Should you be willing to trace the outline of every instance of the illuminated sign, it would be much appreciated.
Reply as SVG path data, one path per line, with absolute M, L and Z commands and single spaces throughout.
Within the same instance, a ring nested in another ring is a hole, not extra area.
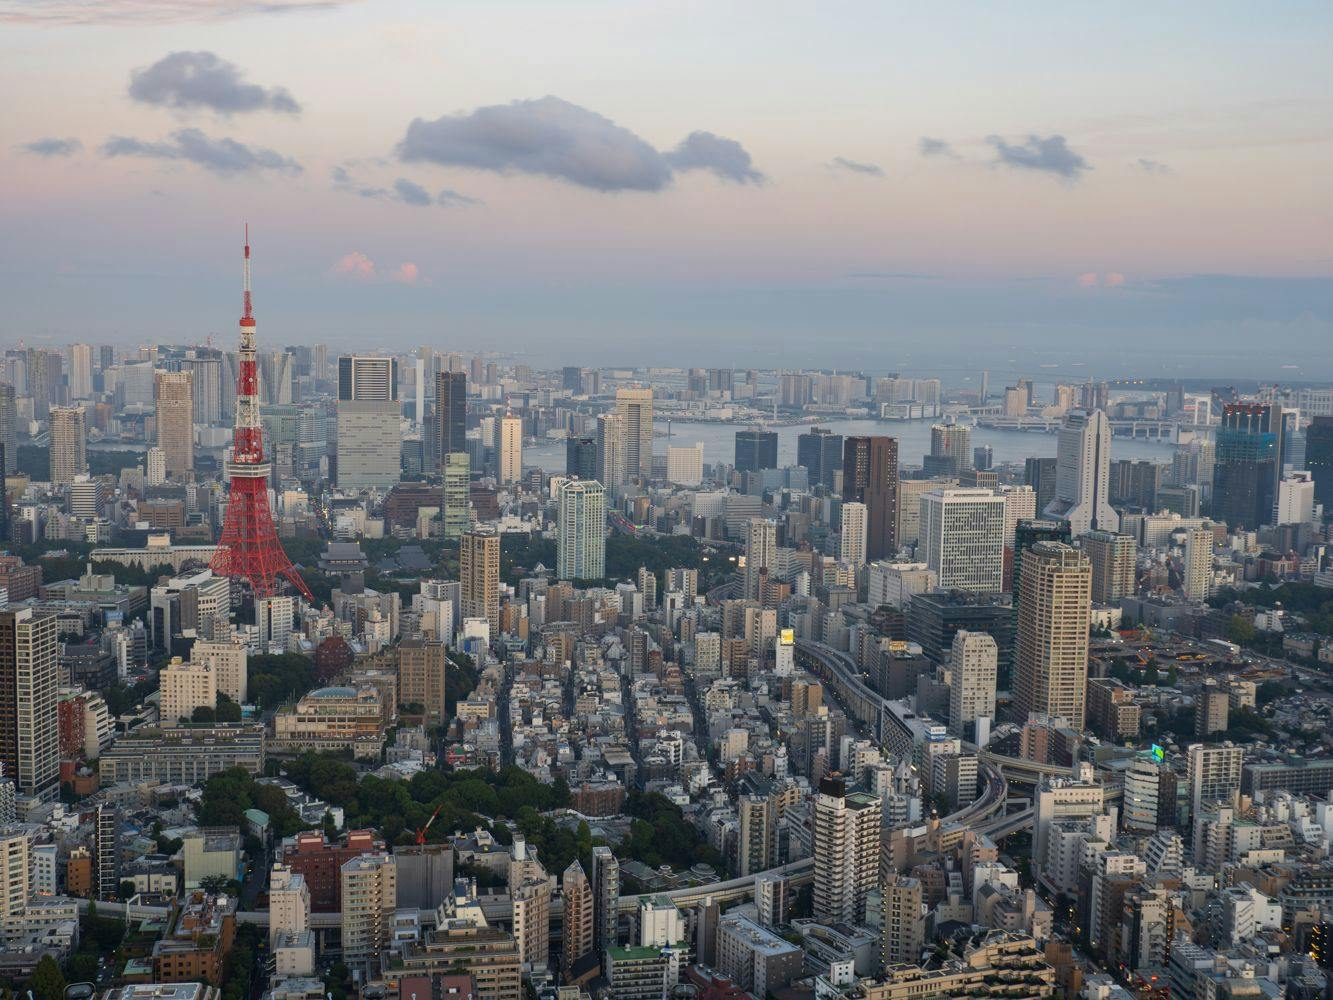
M 1154 743 L 1150 750 L 1153 760 L 1159 763 L 1163 762 L 1165 757 L 1165 752 L 1163 747 Z
M 780 641 L 782 645 L 794 645 L 794 630 L 789 628 L 787 629 L 783 629 L 780 634 Z

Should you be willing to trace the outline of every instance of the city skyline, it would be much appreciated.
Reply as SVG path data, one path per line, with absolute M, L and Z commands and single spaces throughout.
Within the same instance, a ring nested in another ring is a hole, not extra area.
M 834 21 L 801 4 L 784 5 L 759 24 L 745 5 L 712 5 L 705 19 L 654 7 L 457 5 L 445 13 L 399 2 L 221 7 L 139 2 L 100 12 L 13 0 L 0 8 L 7 30 L 3 82 L 18 98 L 0 133 L 0 153 L 14 193 L 1 217 L 0 286 L 11 303 L 1 335 L 36 342 L 225 336 L 232 309 L 215 276 L 235 266 L 226 252 L 243 217 L 255 224 L 268 327 L 284 341 L 352 346 L 369 323 L 395 348 L 425 341 L 466 350 L 497 341 L 535 361 L 562 359 L 657 363 L 691 348 L 735 365 L 762 343 L 778 364 L 943 365 L 959 346 L 997 356 L 1042 349 L 1064 364 L 1114 365 L 1128 345 L 1140 369 L 1192 365 L 1209 374 L 1256 372 L 1235 353 L 1263 337 L 1273 375 L 1333 373 L 1333 353 L 1319 346 L 1333 315 L 1333 266 L 1321 239 L 1329 140 L 1315 124 L 1327 103 L 1329 14 L 1319 7 L 1286 18 L 1216 6 L 1109 14 L 1031 4 L 1006 15 L 975 7 L 950 16 L 859 5 Z M 1174 74 L 1162 68 L 1187 37 L 1192 53 Z M 296 39 L 338 54 L 333 62 L 303 56 Z

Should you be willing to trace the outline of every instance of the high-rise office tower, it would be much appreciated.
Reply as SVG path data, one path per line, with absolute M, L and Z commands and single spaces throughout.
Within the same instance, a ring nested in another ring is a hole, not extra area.
M 194 439 L 193 430 L 194 410 L 192 373 L 159 371 L 156 377 L 157 411 L 157 445 L 164 451 L 168 476 L 187 478 L 194 466 Z
M 1135 589 L 1135 567 L 1137 548 L 1135 540 L 1127 535 L 1098 530 L 1089 532 L 1079 539 L 1080 548 L 1089 559 L 1092 570 L 1092 603 L 1097 606 L 1118 606 L 1122 598 L 1132 595 Z
M 625 483 L 627 473 L 625 443 L 625 420 L 618 412 L 598 415 L 596 437 L 597 463 L 595 478 L 609 490 L 616 492 Z
M 624 463 L 626 478 L 640 477 L 649 478 L 652 473 L 653 431 L 654 413 L 652 388 L 639 389 L 621 388 L 616 392 L 617 414 L 623 419 Z
M 1024 484 L 1032 487 L 1037 496 L 1037 511 L 1044 511 L 1055 498 L 1057 471 L 1057 458 L 1030 457 L 1025 460 L 1024 473 Z
M 449 453 L 445 455 L 442 470 L 443 507 L 441 512 L 443 537 L 447 539 L 458 539 L 470 526 L 470 460 L 467 451 Z
M 570 982 L 575 964 L 595 948 L 595 901 L 592 887 L 579 861 L 574 859 L 563 874 L 561 880 L 561 892 L 563 899 L 563 968 L 566 982 Z
M 988 444 L 984 444 L 979 446 L 974 447 L 972 451 L 974 468 L 981 471 L 988 471 L 992 469 L 994 462 L 994 455 L 992 446 Z
M 843 561 L 858 567 L 866 562 L 867 542 L 867 529 L 868 515 L 865 503 L 847 502 L 842 505 L 839 558 Z
M 1188 599 L 1204 601 L 1211 595 L 1213 572 L 1214 531 L 1211 524 L 1185 528 L 1185 542 L 1181 570 L 1181 591 Z
M 835 773 L 822 779 L 813 807 L 813 851 L 815 860 L 813 916 L 824 924 L 863 924 L 866 917 L 866 898 L 878 883 L 880 855 L 881 799 L 862 792 L 848 792 L 843 776 Z
M 1065 719 L 1076 732 L 1085 727 L 1092 570 L 1088 559 L 1076 549 L 1058 542 L 1037 542 L 1025 555 L 1018 604 L 1017 642 L 1014 675 L 1014 702 L 1021 721 L 1034 712 Z
M 499 587 L 500 539 L 498 534 L 466 532 L 460 538 L 460 578 L 463 616 L 469 618 L 486 618 L 490 623 L 490 637 L 493 642 L 499 635 Z
M 1110 504 L 1109 487 L 1111 428 L 1103 411 L 1075 411 L 1068 414 L 1059 433 L 1057 451 L 1055 496 L 1045 510 L 1046 516 L 1068 521 L 1074 537 L 1095 529 L 1117 531 L 1120 519 Z
M 971 438 L 971 428 L 964 424 L 942 423 L 931 426 L 931 450 L 926 463 L 926 473 L 933 475 L 956 475 L 963 470 L 972 467 Z
M 1273 523 L 1278 526 L 1310 524 L 1314 523 L 1316 506 L 1315 495 L 1315 485 L 1312 474 L 1305 470 L 1288 472 L 1279 483 L 1278 487 L 1276 508 Z
M 737 472 L 755 471 L 778 468 L 778 436 L 776 432 L 757 429 L 735 431 L 735 468 Z
M 70 398 L 76 400 L 91 399 L 93 388 L 92 376 L 93 372 L 93 353 L 91 345 L 83 344 L 74 344 L 69 348 L 70 362 L 68 383 Z
M 566 439 L 566 475 L 574 478 L 585 479 L 597 479 L 597 444 L 595 436 L 572 435 Z
M 53 798 L 59 788 L 59 730 L 57 712 L 57 693 L 59 682 L 57 619 L 52 615 L 38 615 L 31 607 L 18 610 L 0 611 L 0 760 L 5 777 L 13 777 L 18 794 L 38 798 Z
M 193 422 L 202 425 L 219 424 L 223 419 L 224 380 L 228 374 L 236 374 L 229 363 L 224 365 L 223 353 L 219 350 L 207 348 L 193 348 L 180 360 L 180 371 L 191 374 L 191 391 L 194 409 Z
M 400 704 L 421 705 L 427 719 L 437 724 L 447 723 L 446 690 L 449 664 L 446 642 L 409 638 L 403 640 L 398 647 L 398 695 Z
M 436 375 L 433 447 L 433 458 L 436 468 L 443 466 L 447 454 L 467 451 L 466 437 L 466 375 L 462 372 L 441 371 Z
M 835 475 L 842 468 L 843 456 L 843 437 L 826 428 L 813 427 L 808 431 L 798 435 L 797 452 L 797 464 L 807 469 L 809 486 L 813 487 L 818 485 L 830 490 L 834 489 Z
M 594 945 L 599 953 L 618 944 L 618 904 L 620 892 L 620 869 L 618 860 L 610 848 L 603 845 L 593 846 L 591 883 L 594 896 Z
M 747 526 L 745 580 L 745 597 L 754 600 L 760 597 L 763 571 L 773 569 L 776 561 L 777 547 L 777 522 L 771 519 L 751 518 Z
M 1277 485 L 1282 473 L 1282 412 L 1280 406 L 1256 403 L 1228 403 L 1223 407 L 1222 422 L 1216 433 L 1216 452 L 1211 513 L 1234 531 L 1241 529 L 1254 530 L 1272 521 L 1276 499 Z
M 67 485 L 73 482 L 76 476 L 88 473 L 86 450 L 86 418 L 84 408 L 54 406 L 49 409 L 50 425 L 50 451 L 51 483 Z
M 8 382 L 0 382 L 0 444 L 4 445 L 5 459 L 4 474 L 11 474 L 16 471 L 18 454 L 17 437 L 18 423 L 15 388 L 13 384 Z
M 565 366 L 562 370 L 562 385 L 564 389 L 576 395 L 582 393 L 582 388 L 583 368 L 575 366 Z
M 95 873 L 98 899 L 115 900 L 120 897 L 121 865 L 119 841 L 119 810 L 113 803 L 103 802 L 95 807 L 93 828 Z
M 1313 477 L 1315 485 L 1315 501 L 1323 506 L 1327 516 L 1333 513 L 1333 416 L 1321 415 L 1314 417 L 1306 431 L 1305 466 Z M 0 383 L 0 407 L 4 406 L 4 385 Z M 0 414 L 0 424 L 4 420 Z
M 843 500 L 865 503 L 867 510 L 867 558 L 871 560 L 883 559 L 896 554 L 898 546 L 896 537 L 898 486 L 898 444 L 895 438 L 878 436 L 856 436 L 845 438 L 843 461 Z
M 559 580 L 598 580 L 605 576 L 606 519 L 604 489 L 596 480 L 571 480 L 561 485 L 558 497 L 557 567 Z
M 497 422 L 497 456 L 499 481 L 503 486 L 519 482 L 522 477 L 523 420 L 511 414 L 507 414 Z
M 338 362 L 336 481 L 340 487 L 354 489 L 389 489 L 401 479 L 401 439 L 399 417 L 397 359 L 385 356 L 343 355 Z
M 955 634 L 950 657 L 949 731 L 958 736 L 971 736 L 978 718 L 995 719 L 998 664 L 998 647 L 993 637 L 986 633 L 961 630 Z
M 934 572 L 941 589 L 960 589 L 979 592 L 999 593 L 1003 590 L 1005 502 L 1003 497 L 985 489 L 939 489 L 921 495 L 920 545 L 927 568 Z

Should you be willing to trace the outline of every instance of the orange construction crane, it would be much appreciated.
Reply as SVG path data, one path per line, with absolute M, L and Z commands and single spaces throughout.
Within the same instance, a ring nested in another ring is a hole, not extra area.
M 426 823 L 417 831 L 415 842 L 418 845 L 424 845 L 427 832 L 441 811 L 444 803 L 440 803 L 436 808 Z

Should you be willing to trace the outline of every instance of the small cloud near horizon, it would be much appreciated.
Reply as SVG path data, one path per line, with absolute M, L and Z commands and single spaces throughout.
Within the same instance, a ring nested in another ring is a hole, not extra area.
M 1087 272 L 1078 276 L 1076 280 L 1080 288 L 1117 288 L 1125 285 L 1126 279 L 1122 273 L 1116 272 L 1107 272 L 1100 274 L 1096 272 Z
M 1003 165 L 1020 169 L 1054 174 L 1072 182 L 1078 180 L 1086 171 L 1094 169 L 1083 156 L 1070 149 L 1064 136 L 1056 134 L 1044 137 L 1030 133 L 1021 143 L 1011 143 L 998 135 L 987 136 L 987 141 L 996 151 L 995 165 Z
M 83 143 L 77 138 L 66 138 L 46 137 L 16 147 L 24 152 L 34 155 L 45 157 L 58 157 L 71 156 L 83 150 Z
M 301 173 L 304 168 L 296 161 L 267 148 L 252 147 L 230 138 L 214 139 L 197 128 L 176 130 L 167 140 L 153 142 L 131 137 L 115 136 L 109 137 L 100 149 L 104 157 L 130 156 L 162 160 L 179 160 L 193 163 L 221 176 L 228 176 L 269 171 L 292 175 Z
M 1159 175 L 1165 175 L 1174 173 L 1173 168 L 1162 162 L 1144 158 L 1137 159 L 1137 165 L 1144 173 Z
M 836 156 L 828 163 L 829 169 L 838 169 L 869 176 L 884 177 L 886 172 L 876 164 L 856 161 L 840 156 Z
M 352 251 L 335 262 L 330 269 L 330 273 L 334 276 L 357 282 L 403 284 L 408 285 L 426 283 L 422 277 L 418 265 L 412 262 L 403 262 L 395 269 L 386 273 L 381 273 L 372 259 L 360 251 Z
M 919 138 L 918 149 L 921 156 L 928 157 L 940 157 L 954 159 L 960 158 L 950 143 L 945 140 L 937 138 L 923 136 Z

